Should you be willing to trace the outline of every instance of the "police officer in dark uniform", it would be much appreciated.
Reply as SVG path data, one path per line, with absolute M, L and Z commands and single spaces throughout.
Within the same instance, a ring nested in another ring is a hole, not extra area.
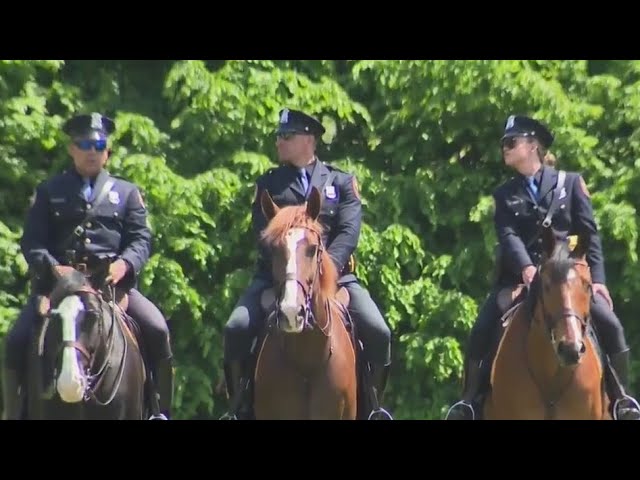
M 161 312 L 135 288 L 138 276 L 150 255 L 151 232 L 147 224 L 147 212 L 139 190 L 134 184 L 110 175 L 104 168 L 110 153 L 108 137 L 116 128 L 112 120 L 98 113 L 74 116 L 66 122 L 62 130 L 71 137 L 67 151 L 73 159 L 73 167 L 39 184 L 27 216 L 21 247 L 31 272 L 33 283 L 32 294 L 6 339 L 6 353 L 3 371 L 4 419 L 21 419 L 22 397 L 29 339 L 36 319 L 35 295 L 50 293 L 54 276 L 64 275 L 73 265 L 84 264 L 90 272 L 100 257 L 112 256 L 106 280 L 129 293 L 128 312 L 140 325 L 149 354 L 163 419 L 169 414 L 172 397 L 172 355 L 167 324 Z M 90 208 L 95 208 L 93 218 L 83 221 Z
M 267 189 L 277 206 L 298 205 L 304 203 L 312 186 L 316 187 L 323 197 L 322 209 L 319 219 L 326 229 L 324 241 L 328 251 L 340 273 L 339 283 L 348 289 L 350 296 L 350 311 L 364 346 L 366 359 L 372 366 L 374 386 L 380 399 L 385 386 L 391 359 L 391 332 L 380 312 L 367 291 L 359 284 L 350 261 L 357 247 L 361 225 L 361 201 L 356 178 L 352 175 L 321 162 L 316 155 L 316 143 L 325 131 L 321 123 L 303 112 L 285 109 L 280 112 L 279 127 L 276 132 L 278 154 L 282 165 L 269 171 L 257 179 L 252 212 L 253 231 L 257 238 L 267 224 L 260 205 L 260 194 Z M 271 263 L 268 252 L 260 244 L 257 271 L 248 289 L 243 293 L 231 315 L 224 331 L 224 356 L 227 387 L 231 397 L 238 388 L 242 378 L 250 378 L 251 372 L 247 370 L 247 363 L 253 339 L 257 336 L 265 320 L 260 301 L 262 292 L 272 285 Z M 331 174 L 334 180 L 326 182 Z
M 494 191 L 495 210 L 494 221 L 499 243 L 498 274 L 496 284 L 481 309 L 470 335 L 465 364 L 465 383 L 462 399 L 450 408 L 446 419 L 474 419 L 481 398 L 488 388 L 489 373 L 495 352 L 491 345 L 495 341 L 501 312 L 497 303 L 498 292 L 505 287 L 515 288 L 518 284 L 530 285 L 535 275 L 542 256 L 540 226 L 548 211 L 558 179 L 558 172 L 546 162 L 554 137 L 547 127 L 532 118 L 512 115 L 507 120 L 502 140 L 502 150 L 505 164 L 519 172 Z M 611 298 L 605 283 L 604 258 L 597 226 L 593 214 L 590 196 L 583 178 L 579 173 L 567 172 L 564 186 L 559 195 L 558 207 L 552 217 L 551 225 L 558 239 L 567 240 L 570 235 L 585 232 L 591 236 L 587 258 L 591 271 L 593 287 L 592 317 L 603 348 L 624 388 L 628 383 L 629 349 L 621 323 L 614 312 Z M 618 399 L 617 419 L 640 419 L 640 407 L 633 397 L 626 395 Z M 609 396 L 615 400 L 616 392 L 609 392 Z

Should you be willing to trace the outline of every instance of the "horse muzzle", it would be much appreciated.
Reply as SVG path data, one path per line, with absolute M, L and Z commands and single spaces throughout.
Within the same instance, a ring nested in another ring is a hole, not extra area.
M 278 328 L 285 333 L 302 333 L 305 326 L 305 312 L 303 307 L 299 306 L 293 306 L 289 307 L 285 306 L 281 306 L 278 317 Z
M 573 366 L 579 364 L 586 350 L 586 347 L 584 341 L 569 342 L 561 341 L 557 345 L 556 352 L 561 364 L 564 366 Z

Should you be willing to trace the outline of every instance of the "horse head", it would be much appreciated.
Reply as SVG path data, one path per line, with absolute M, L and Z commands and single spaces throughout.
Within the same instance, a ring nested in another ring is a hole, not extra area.
M 585 341 L 587 327 L 590 320 L 590 310 L 592 295 L 592 284 L 590 271 L 586 258 L 589 245 L 589 236 L 585 234 L 580 235 L 576 247 L 571 252 L 566 242 L 558 242 L 552 229 L 545 228 L 543 234 L 543 257 L 534 288 L 538 290 L 538 301 L 541 315 L 536 316 L 549 334 L 549 338 L 560 364 L 564 366 L 574 366 L 580 363 L 586 350 Z
M 47 315 L 50 323 L 43 333 L 48 357 L 54 355 L 53 362 L 59 373 L 55 381 L 57 391 L 61 400 L 67 403 L 77 403 L 91 398 L 96 399 L 95 392 L 100 386 L 101 380 L 110 361 L 114 363 L 111 357 L 117 328 L 116 311 L 112 304 L 104 299 L 100 291 L 95 289 L 86 275 L 75 269 L 71 270 L 58 278 L 50 295 L 50 309 Z
M 261 208 L 269 224 L 262 234 L 262 238 L 272 254 L 272 271 L 276 296 L 276 311 L 277 325 L 280 331 L 293 334 L 312 328 L 314 323 L 323 330 L 326 326 L 327 316 L 317 314 L 327 308 L 327 301 L 337 293 L 337 269 L 325 249 L 322 239 L 323 226 L 317 221 L 321 208 L 321 195 L 313 186 L 308 200 L 304 205 L 279 207 L 275 204 L 265 189 L 261 196 Z

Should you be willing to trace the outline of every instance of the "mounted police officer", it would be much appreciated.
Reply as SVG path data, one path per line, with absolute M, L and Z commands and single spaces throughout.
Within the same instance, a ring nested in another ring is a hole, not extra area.
M 548 128 L 533 118 L 512 115 L 508 118 L 502 139 L 502 153 L 506 165 L 515 169 L 518 173 L 494 191 L 495 209 L 494 221 L 499 243 L 499 254 L 497 282 L 481 309 L 470 335 L 465 364 L 465 383 L 462 399 L 450 408 L 447 419 L 473 419 L 483 394 L 487 392 L 489 375 L 495 353 L 493 344 L 496 340 L 501 310 L 498 305 L 498 292 L 506 287 L 512 289 L 521 284 L 529 285 L 534 278 L 542 255 L 540 229 L 550 207 L 560 173 L 551 166 L 555 163 L 548 150 L 555 139 Z M 616 417 L 620 419 L 640 419 L 640 407 L 634 399 L 623 392 L 628 383 L 629 349 L 621 323 L 613 310 L 613 304 L 605 282 L 604 258 L 597 226 L 593 214 L 590 194 L 580 173 L 567 172 L 564 185 L 558 197 L 558 207 L 552 215 L 550 228 L 554 229 L 557 238 L 566 238 L 573 233 L 587 232 L 590 236 L 590 245 L 587 256 L 593 283 L 592 317 L 603 348 L 623 388 L 612 388 L 612 378 L 607 381 L 610 399 L 619 400 Z
M 320 161 L 316 155 L 316 144 L 326 130 L 319 121 L 300 111 L 285 109 L 280 111 L 280 122 L 276 134 L 276 144 L 281 165 L 258 178 L 252 210 L 253 230 L 257 238 L 266 225 L 266 220 L 261 210 L 259 198 L 265 188 L 279 207 L 303 204 L 312 185 L 322 192 L 323 204 L 319 219 L 326 229 L 324 241 L 328 251 L 340 273 L 339 283 L 348 289 L 350 296 L 350 312 L 364 346 L 365 360 L 371 364 L 373 381 L 378 397 L 382 397 L 391 361 L 391 332 L 380 312 L 368 293 L 358 282 L 353 270 L 353 254 L 357 247 L 361 225 L 361 200 L 355 177 Z M 250 285 L 240 298 L 224 330 L 224 357 L 228 391 L 231 398 L 241 385 L 247 385 L 241 380 L 252 377 L 248 363 L 252 342 L 264 325 L 265 317 L 261 304 L 261 293 L 272 285 L 271 263 L 268 252 L 260 244 L 257 270 Z
M 74 162 L 71 168 L 39 184 L 26 219 L 21 245 L 33 279 L 31 296 L 6 339 L 6 353 L 3 373 L 4 419 L 20 419 L 23 401 L 22 387 L 25 383 L 26 366 L 29 341 L 37 316 L 35 295 L 50 293 L 54 276 L 61 276 L 73 266 L 85 265 L 90 272 L 100 257 L 111 256 L 115 259 L 110 263 L 106 281 L 129 293 L 128 314 L 139 323 L 149 355 L 163 420 L 169 414 L 173 389 L 172 380 L 171 352 L 168 327 L 162 313 L 135 288 L 138 276 L 150 255 L 151 233 L 147 224 L 147 212 L 139 190 L 135 185 L 109 174 L 104 168 L 110 154 L 108 137 L 115 129 L 114 121 L 98 113 L 74 116 L 66 122 L 63 129 L 70 138 L 67 150 Z M 86 219 L 87 213 L 93 208 L 93 218 Z

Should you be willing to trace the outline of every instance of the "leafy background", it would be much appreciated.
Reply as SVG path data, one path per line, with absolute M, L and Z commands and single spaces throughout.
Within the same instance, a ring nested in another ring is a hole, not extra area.
M 144 271 L 140 289 L 163 310 L 169 321 L 177 363 L 176 418 L 217 419 L 226 408 L 226 398 L 215 389 L 222 377 L 222 330 L 233 306 L 251 276 L 256 254 L 249 230 L 254 178 L 275 164 L 274 131 L 280 109 L 286 106 L 318 115 L 327 128 L 320 158 L 356 174 L 362 189 L 365 219 L 359 244 L 357 273 L 380 307 L 393 332 L 393 367 L 386 403 L 397 419 L 440 419 L 459 393 L 463 350 L 470 327 L 490 285 L 493 269 L 492 190 L 511 175 L 501 161 L 498 140 L 507 115 L 514 113 L 533 115 L 550 125 L 557 139 L 553 149 L 562 168 L 582 171 L 590 189 L 605 249 L 608 284 L 634 353 L 640 340 L 634 312 L 639 309 L 638 230 L 637 207 L 640 200 L 640 61 L 124 61 L 18 61 L 0 60 L 0 336 L 4 337 L 28 296 L 27 268 L 18 245 L 29 200 L 37 183 L 69 165 L 61 124 L 77 112 L 100 111 L 115 118 L 118 128 L 109 169 L 134 181 L 142 188 L 154 233 L 153 256 Z M 633 355 L 632 384 L 636 391 L 640 357 Z

